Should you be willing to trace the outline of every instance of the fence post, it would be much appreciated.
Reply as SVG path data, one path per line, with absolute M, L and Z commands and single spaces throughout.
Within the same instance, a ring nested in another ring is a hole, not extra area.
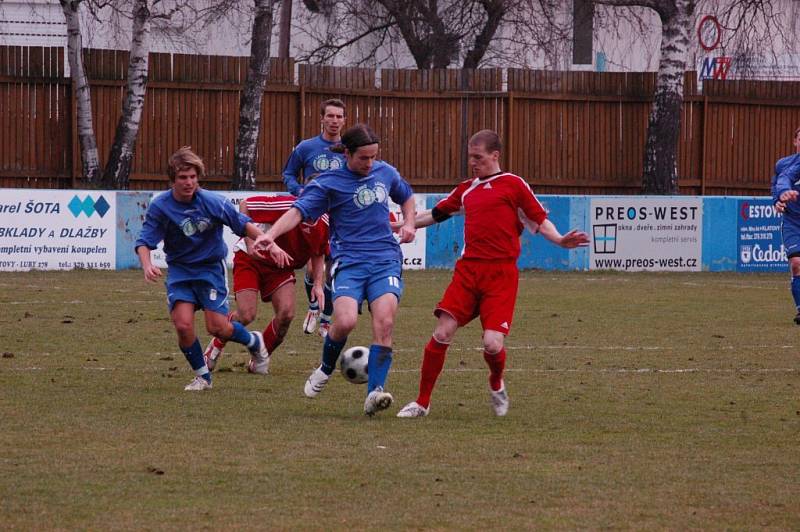
M 700 155 L 701 159 L 700 192 L 701 195 L 705 195 L 706 183 L 706 147 L 708 132 L 707 118 L 708 102 L 708 98 L 705 93 L 703 96 L 703 130 L 701 145 L 701 151 Z
M 506 147 L 507 159 L 507 163 L 506 167 L 509 171 L 514 172 L 514 157 L 512 133 L 513 129 L 514 105 L 514 96 L 512 91 L 507 91 L 506 96 L 508 101 L 506 121 L 506 132 L 504 142 Z

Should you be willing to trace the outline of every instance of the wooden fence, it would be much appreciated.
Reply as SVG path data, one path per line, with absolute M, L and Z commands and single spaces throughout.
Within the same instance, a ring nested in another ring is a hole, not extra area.
M 299 140 L 319 133 L 319 104 L 328 97 L 341 97 L 347 104 L 347 123 L 368 122 L 381 136 L 382 158 L 395 165 L 419 192 L 446 191 L 466 175 L 465 141 L 476 129 L 493 128 L 505 138 L 503 166 L 525 177 L 538 193 L 601 194 L 639 194 L 648 113 L 655 83 L 654 73 L 551 72 L 511 69 L 459 70 L 381 70 L 299 65 L 296 74 L 293 60 L 274 60 L 263 102 L 257 180 L 261 190 L 282 190 L 281 169 L 292 148 Z M 800 123 L 800 82 L 712 81 L 699 92 L 694 72 L 687 72 L 679 150 L 680 185 L 682 194 L 766 194 L 775 159 L 792 152 L 791 134 Z M 182 145 L 191 145 L 205 159 L 208 170 L 207 187 L 229 189 L 238 123 L 239 95 L 247 70 L 247 58 L 152 53 L 146 99 L 131 178 L 131 189 L 161 189 L 166 186 L 165 165 L 169 154 Z M 83 186 L 71 82 L 65 77 L 63 48 L 0 47 L 0 187 L 79 188 Z M 128 56 L 126 51 L 86 50 L 86 68 L 91 84 L 94 125 L 102 163 L 109 151 L 124 95 Z

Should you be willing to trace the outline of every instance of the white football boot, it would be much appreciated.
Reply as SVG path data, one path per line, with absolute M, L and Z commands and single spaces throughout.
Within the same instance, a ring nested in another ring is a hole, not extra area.
M 189 384 L 185 386 L 184 391 L 201 391 L 208 390 L 212 389 L 212 383 L 207 381 L 200 376 L 196 376 Z
M 398 412 L 397 417 L 402 418 L 409 418 L 424 417 L 429 414 L 429 408 L 422 407 L 415 401 L 408 404 L 404 407 Z
M 368 394 L 364 404 L 364 411 L 367 416 L 373 416 L 379 411 L 387 409 L 393 403 L 393 398 L 391 394 L 387 392 L 384 392 L 382 387 L 378 386 L 373 391 Z
M 496 391 L 490 390 L 490 395 L 492 407 L 497 416 L 506 416 L 509 406 L 509 399 L 504 382 L 503 382 L 500 390 Z
M 263 336 L 261 332 L 254 332 L 250 334 L 257 336 L 257 345 L 252 348 L 248 348 L 252 358 L 248 361 L 247 368 L 248 373 L 267 374 L 269 370 L 270 356 L 265 346 Z
M 321 367 L 317 367 L 308 378 L 304 386 L 304 393 L 306 397 L 313 398 L 317 397 L 325 387 L 330 377 L 321 370 Z

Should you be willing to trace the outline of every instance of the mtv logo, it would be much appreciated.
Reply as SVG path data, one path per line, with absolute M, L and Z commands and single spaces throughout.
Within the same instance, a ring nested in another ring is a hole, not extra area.
M 592 226 L 594 251 L 597 254 L 609 254 L 616 253 L 617 233 L 617 224 L 598 224 Z
M 748 245 L 744 245 L 740 247 L 740 258 L 741 262 L 746 264 L 750 262 L 752 257 L 752 247 Z

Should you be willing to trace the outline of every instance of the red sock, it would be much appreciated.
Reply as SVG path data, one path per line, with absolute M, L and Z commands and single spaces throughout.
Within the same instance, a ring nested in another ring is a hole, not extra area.
M 264 343 L 267 350 L 271 355 L 276 348 L 282 343 L 283 339 L 278 337 L 276 332 L 275 319 L 273 319 L 266 327 L 263 332 Z
M 216 348 L 221 350 L 225 347 L 226 343 L 227 342 L 216 337 L 214 337 L 212 341 L 214 345 Z
M 420 379 L 419 394 L 416 402 L 421 406 L 425 408 L 429 407 L 431 395 L 437 379 L 442 370 L 449 345 L 441 343 L 432 337 L 425 347 Z
M 490 370 L 489 381 L 490 386 L 493 391 L 498 391 L 501 389 L 503 382 L 503 375 L 506 359 L 506 352 L 504 348 L 495 354 L 490 354 L 484 351 L 483 356 Z

